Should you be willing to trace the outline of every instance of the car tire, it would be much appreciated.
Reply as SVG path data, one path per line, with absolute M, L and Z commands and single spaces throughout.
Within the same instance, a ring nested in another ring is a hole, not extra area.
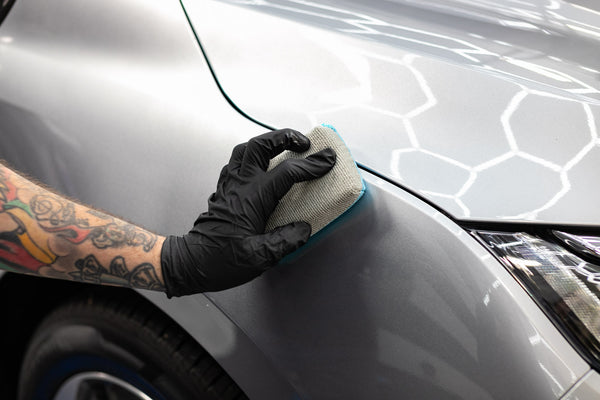
M 131 294 L 107 297 L 100 292 L 65 302 L 48 315 L 37 328 L 31 339 L 22 364 L 18 391 L 20 400 L 61 399 L 207 399 L 237 400 L 247 398 L 239 388 L 207 352 L 167 316 L 147 301 Z

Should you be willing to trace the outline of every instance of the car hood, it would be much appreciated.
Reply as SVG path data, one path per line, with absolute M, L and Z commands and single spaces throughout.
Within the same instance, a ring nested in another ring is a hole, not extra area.
M 600 161 L 597 121 L 599 116 L 600 12 L 575 3 L 541 1 L 512 7 L 513 1 L 501 1 L 494 5 L 473 5 L 459 0 L 450 2 L 354 1 L 315 2 L 289 0 L 252 2 L 184 1 L 185 8 L 225 94 L 244 112 L 266 125 L 306 130 L 321 122 L 337 127 L 359 164 L 417 193 L 458 219 L 488 221 L 525 221 L 556 224 L 600 225 L 600 192 L 596 184 Z

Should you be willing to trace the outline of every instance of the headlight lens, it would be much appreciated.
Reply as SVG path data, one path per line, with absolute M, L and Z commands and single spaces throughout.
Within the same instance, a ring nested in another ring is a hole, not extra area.
M 557 242 L 563 241 L 564 246 L 547 239 L 523 232 L 472 231 L 481 241 L 525 287 L 533 298 L 540 304 L 546 313 L 564 333 L 580 349 L 583 356 L 596 367 L 600 366 L 600 281 L 600 266 L 582 259 L 567 248 L 571 247 L 575 251 L 598 256 L 598 246 L 600 239 L 589 236 L 580 236 L 559 232 L 554 232 Z

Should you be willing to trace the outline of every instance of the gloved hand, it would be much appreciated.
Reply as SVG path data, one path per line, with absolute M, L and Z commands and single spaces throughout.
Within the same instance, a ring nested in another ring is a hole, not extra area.
M 276 264 L 282 258 L 304 244 L 310 236 L 311 228 L 308 223 L 299 221 L 277 228 L 270 232 L 264 233 L 266 222 L 280 200 L 295 183 L 317 178 L 326 174 L 335 165 L 336 155 L 332 149 L 328 148 L 303 159 L 288 159 L 267 173 L 270 159 L 285 150 L 304 152 L 310 148 L 310 140 L 296 130 L 284 129 L 263 134 L 235 147 L 228 165 L 222 169 L 215 192 L 208 199 L 208 211 L 199 216 L 190 232 L 183 236 L 168 236 L 164 242 L 161 255 L 162 270 L 168 297 L 179 296 L 201 292 L 222 290 L 248 282 Z

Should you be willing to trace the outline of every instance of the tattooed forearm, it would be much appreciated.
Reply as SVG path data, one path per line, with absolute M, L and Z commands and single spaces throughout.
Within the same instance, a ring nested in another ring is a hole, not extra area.
M 13 271 L 104 284 L 118 285 L 164 291 L 160 266 L 160 250 L 164 239 L 144 229 L 114 217 L 73 202 L 38 186 L 0 165 L 0 268 Z
M 49 224 L 50 226 L 61 227 L 72 225 L 86 227 L 89 225 L 87 220 L 82 218 L 77 218 L 75 210 L 75 206 L 73 202 L 66 200 L 60 199 L 55 195 L 43 195 L 34 195 L 29 202 L 29 206 L 38 221 Z
M 70 273 L 71 277 L 76 280 L 93 283 L 105 284 L 123 286 L 128 286 L 145 289 L 164 291 L 164 287 L 159 281 L 154 268 L 150 263 L 143 263 L 135 267 L 133 270 L 129 271 L 123 257 L 117 256 L 111 261 L 108 269 L 102 266 L 98 261 L 94 255 L 88 255 L 87 258 L 76 260 L 75 265 L 78 270 Z
M 125 246 L 141 246 L 146 253 L 151 250 L 156 243 L 157 237 L 149 232 L 141 229 L 131 224 L 119 225 L 113 222 L 101 227 L 94 228 L 90 234 L 92 243 L 98 248 L 116 247 Z
M 32 197 L 29 207 L 42 228 L 63 237 L 73 243 L 81 243 L 88 239 L 98 248 L 129 246 L 141 246 L 146 253 L 151 250 L 156 242 L 157 236 L 134 225 L 117 221 L 114 217 L 107 215 L 96 210 L 87 210 L 86 214 L 93 215 L 102 225 L 94 225 L 90 223 L 89 218 L 79 217 L 75 211 L 74 203 L 52 194 L 40 194 Z

